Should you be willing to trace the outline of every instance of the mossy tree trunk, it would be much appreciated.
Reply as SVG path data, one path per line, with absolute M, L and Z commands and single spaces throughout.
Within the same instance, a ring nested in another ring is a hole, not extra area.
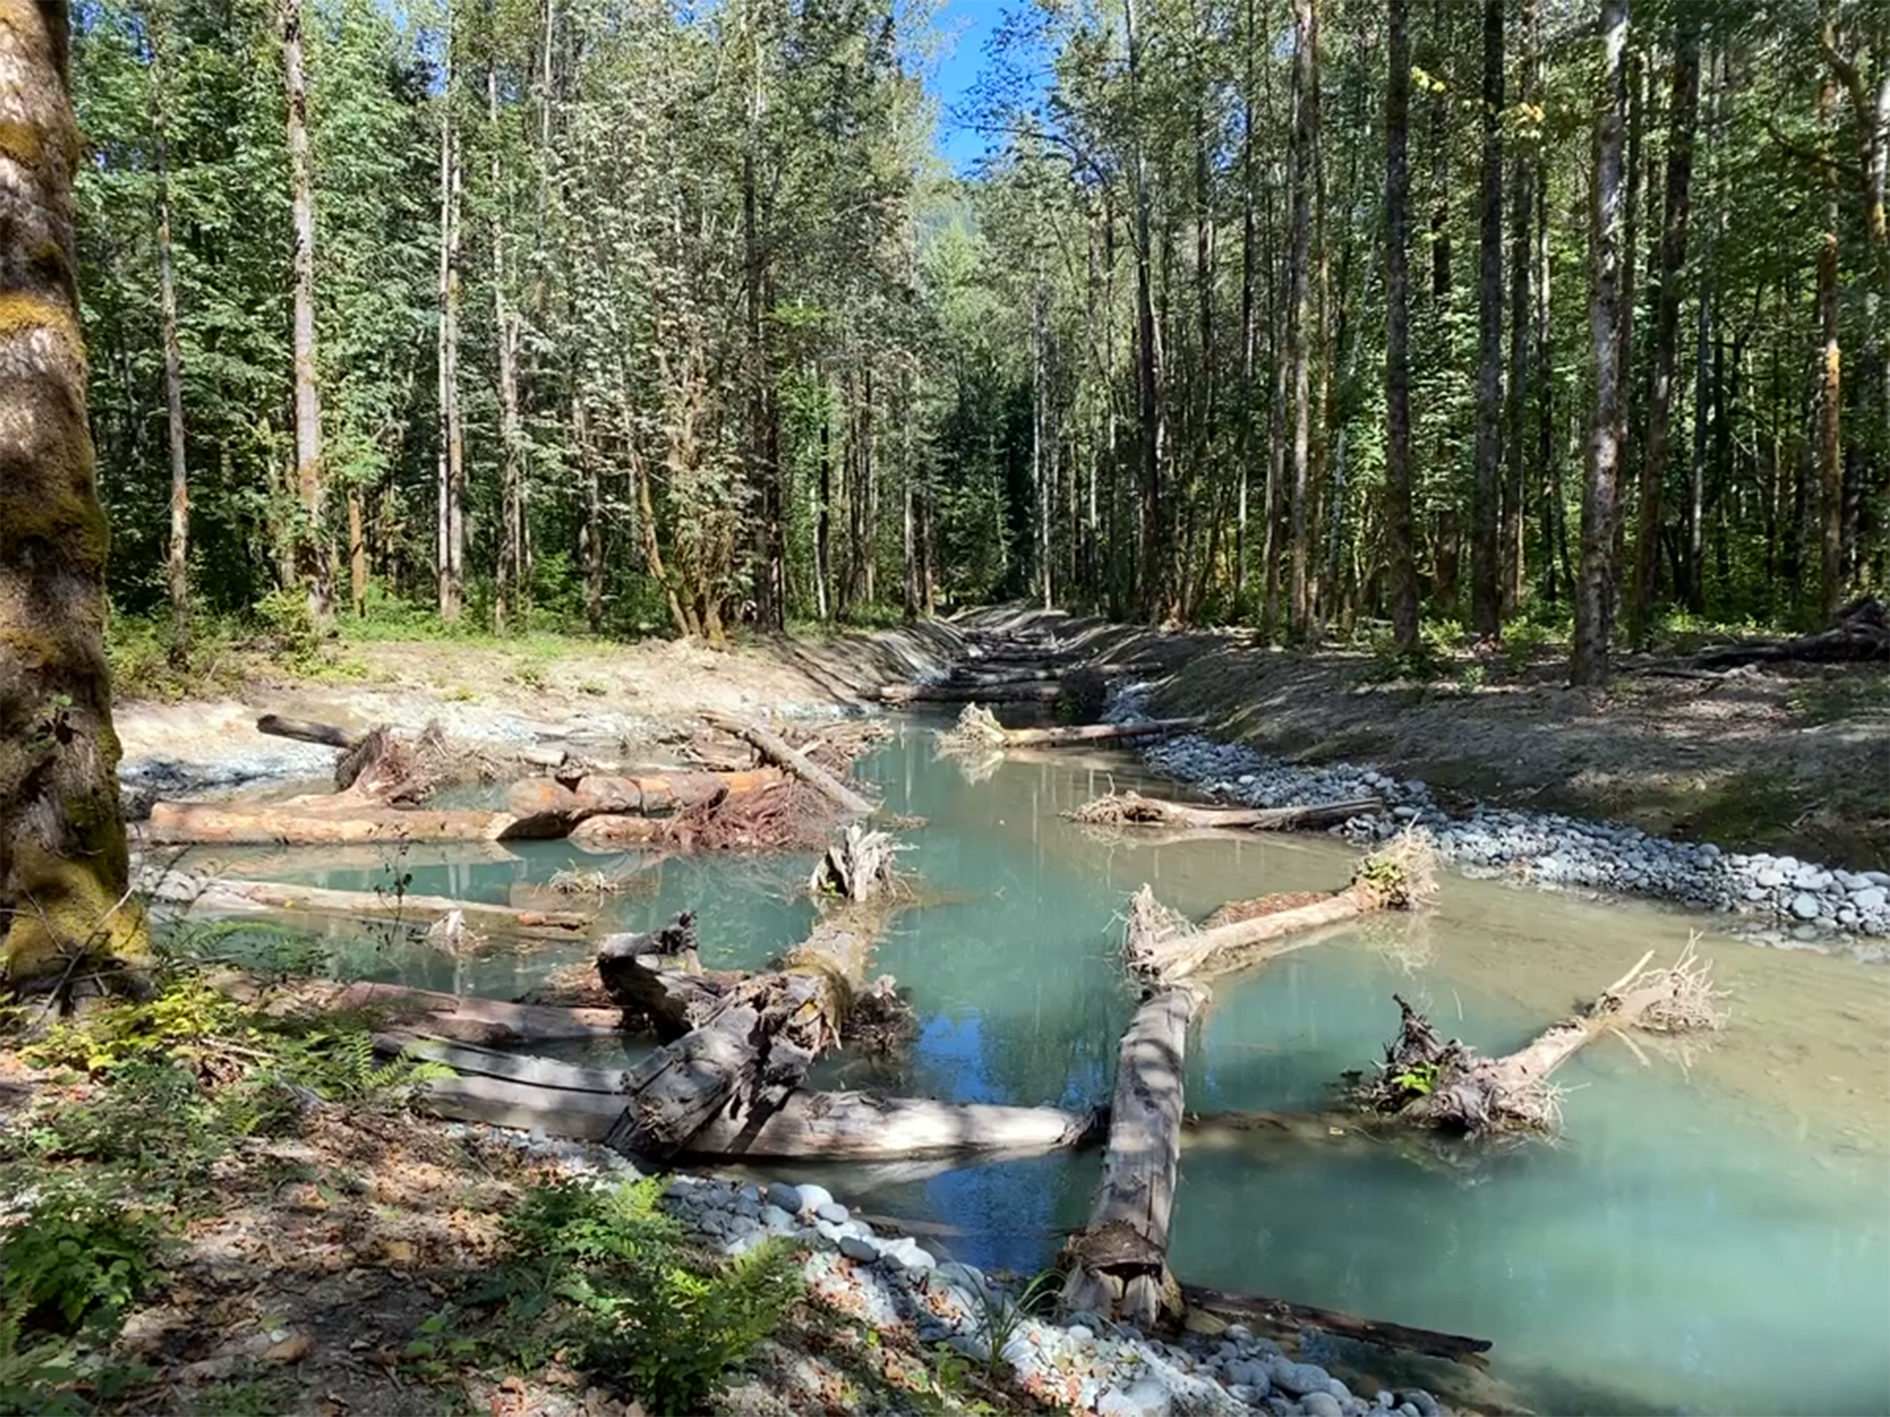
M 142 957 L 147 942 L 142 914 L 128 896 L 128 858 L 115 777 L 119 746 L 111 722 L 104 641 L 107 529 L 97 496 L 86 406 L 86 368 L 74 273 L 71 181 L 80 150 L 68 84 L 67 5 L 61 0 L 0 0 L 0 89 L 8 108 L 0 139 L 0 368 L 0 589 L 0 963 L 11 988 L 68 990 L 98 962 Z

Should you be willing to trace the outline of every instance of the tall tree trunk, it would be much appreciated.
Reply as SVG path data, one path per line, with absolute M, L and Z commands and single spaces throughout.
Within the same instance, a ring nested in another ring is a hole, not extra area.
M 1314 147 L 1317 141 L 1316 0 L 1293 0 L 1295 39 L 1292 215 L 1289 265 L 1293 418 L 1290 512 L 1291 522 L 1288 627 L 1292 638 L 1304 638 L 1310 627 L 1308 572 L 1312 421 L 1313 415 L 1311 382 L 1313 305 L 1310 258 Z
M 314 222 L 312 165 L 307 122 L 307 95 L 302 48 L 303 0 L 282 0 L 281 31 L 287 102 L 287 139 L 291 177 L 293 324 L 292 336 L 295 480 L 302 521 L 296 540 L 296 572 L 306 592 L 310 617 L 318 631 L 325 631 L 333 621 L 332 547 L 326 524 L 325 489 L 317 376 L 314 300 Z
M 93 448 L 86 412 L 86 364 L 76 287 L 71 182 L 82 152 L 68 87 L 68 12 L 63 0 L 9 6 L 0 21 L 0 93 L 6 96 L 7 121 L 0 129 L 0 309 L 0 368 L 0 585 L 0 923 L 0 983 L 13 991 L 50 990 L 65 994 L 90 981 L 87 961 L 138 961 L 147 953 L 145 918 L 129 890 L 129 866 L 116 777 L 119 748 L 112 724 L 104 640 L 107 525 L 97 497 Z
M 179 664 L 187 657 L 190 635 L 190 606 L 188 560 L 190 507 L 182 384 L 182 362 L 173 263 L 172 230 L 167 151 L 168 127 L 166 77 L 163 62 L 163 15 L 151 15 L 151 85 L 154 135 L 159 293 L 171 483 L 168 556 L 168 583 L 172 620 L 170 657 Z
M 1408 138 L 1410 77 L 1407 0 L 1387 0 L 1389 70 L 1386 105 L 1387 354 L 1386 361 L 1387 442 L 1386 451 L 1386 517 L 1393 624 L 1396 643 L 1401 654 L 1416 650 L 1419 639 L 1418 596 L 1414 561 L 1411 492 L 1411 419 L 1409 395 L 1409 193 Z
M 1434 0 L 1431 30 L 1430 97 L 1427 112 L 1427 137 L 1431 163 L 1430 180 L 1431 190 L 1430 241 L 1433 298 L 1441 305 L 1448 297 L 1453 283 L 1450 220 L 1448 74 L 1452 58 L 1450 51 L 1450 0 Z
M 436 548 L 439 614 L 446 623 L 455 623 L 461 614 L 463 595 L 464 448 L 457 373 L 460 288 L 459 253 L 460 246 L 459 213 L 462 179 L 453 115 L 453 14 L 450 2 L 446 8 L 441 103 L 440 154 L 440 246 L 439 277 L 438 392 L 441 426 L 438 468 Z
M 1032 372 L 1031 387 L 1032 408 L 1031 469 L 1036 518 L 1036 566 L 1039 597 L 1044 608 L 1049 609 L 1053 604 L 1051 523 L 1052 518 L 1047 419 L 1048 380 L 1047 319 L 1048 289 L 1039 273 L 1032 286 L 1031 335 Z
M 1501 632 L 1501 566 L 1499 546 L 1502 395 L 1502 112 L 1504 104 L 1504 0 L 1484 0 L 1481 134 L 1479 278 L 1479 352 L 1472 549 L 1472 628 L 1480 639 L 1495 640 Z
M 1613 518 L 1619 467 L 1621 367 L 1618 352 L 1621 333 L 1619 308 L 1622 249 L 1623 140 L 1627 111 L 1626 50 L 1629 22 L 1628 0 L 1602 0 L 1601 15 L 1605 93 L 1597 133 L 1594 229 L 1594 283 L 1590 299 L 1590 329 L 1595 369 L 1595 402 L 1590 431 L 1590 462 L 1583 501 L 1580 573 L 1575 596 L 1575 625 L 1570 678 L 1577 685 L 1600 687 L 1607 684 L 1613 607 L 1614 555 Z
M 1839 247 L 1835 231 L 1826 231 L 1820 246 L 1817 269 L 1817 297 L 1821 342 L 1817 404 L 1817 457 L 1819 489 L 1822 613 L 1827 622 L 1842 604 L 1847 583 L 1843 558 L 1843 474 L 1840 433 L 1841 387 L 1841 362 L 1838 301 Z
M 1525 591 L 1527 558 L 1525 533 L 1527 494 L 1525 447 L 1527 437 L 1529 340 L 1533 310 L 1531 304 L 1531 221 L 1535 203 L 1535 178 L 1542 136 L 1538 133 L 1534 140 L 1538 153 L 1517 156 L 1513 166 L 1510 250 L 1510 335 L 1506 413 L 1506 470 L 1501 544 L 1503 613 L 1517 614 Z M 1519 85 L 1521 103 L 1533 105 L 1539 101 L 1541 82 L 1537 0 L 1521 0 L 1518 21 L 1524 52 Z
M 1151 200 L 1143 140 L 1138 132 L 1134 144 L 1133 171 L 1135 211 L 1136 306 L 1139 419 L 1142 482 L 1140 503 L 1142 612 L 1146 620 L 1160 617 L 1166 592 L 1163 573 L 1167 560 L 1167 509 L 1164 505 L 1165 416 L 1162 388 L 1160 351 L 1153 299 Z M 1141 53 L 1135 0 L 1125 0 L 1125 25 L 1132 108 L 1139 116 Z
M 832 469 L 830 430 L 832 396 L 830 387 L 823 390 L 823 407 L 819 432 L 819 466 L 814 547 L 817 614 L 824 622 L 830 617 Z
M 1669 451 L 1679 339 L 1680 285 L 1687 253 L 1693 153 L 1700 75 L 1698 34 L 1690 15 L 1684 11 L 1676 22 L 1658 290 L 1656 294 L 1654 367 L 1644 455 L 1641 467 L 1630 628 L 1635 643 L 1643 643 L 1649 633 L 1659 567 L 1662 493 Z
M 603 627 L 606 569 L 603 505 L 599 459 L 591 438 L 587 405 L 580 387 L 573 392 L 571 400 L 571 426 L 584 493 L 585 519 L 582 551 L 586 582 L 586 621 L 593 634 L 601 633 Z
M 520 627 L 528 629 L 529 610 L 524 587 L 525 496 L 521 452 L 518 374 L 518 322 L 508 300 L 506 264 L 506 195 L 499 134 L 498 66 L 488 61 L 486 72 L 488 140 L 491 144 L 490 181 L 494 337 L 497 348 L 500 415 L 500 504 L 501 526 L 494 597 L 494 626 L 496 634 L 507 634 L 516 613 Z
M 1541 547 L 1544 565 L 1544 595 L 1551 607 L 1558 603 L 1557 559 L 1558 533 L 1566 519 L 1556 455 L 1554 381 L 1554 348 L 1551 332 L 1552 254 L 1549 217 L 1549 189 L 1544 152 L 1539 148 L 1532 162 L 1536 207 L 1534 240 L 1535 292 L 1534 339 L 1534 378 L 1536 402 L 1536 451 L 1542 485 Z
M 1713 182 L 1717 216 L 1705 226 L 1705 256 L 1697 307 L 1692 449 L 1685 544 L 1686 585 L 1685 597 L 1688 610 L 1704 614 L 1704 522 L 1707 455 L 1707 415 L 1709 404 L 1709 354 L 1714 326 L 1717 288 L 1714 276 L 1714 255 L 1727 215 L 1717 188 L 1720 134 L 1725 92 L 1725 50 L 1715 51 L 1709 72 L 1710 86 L 1707 139 L 1709 181 Z
M 1250 486 L 1249 462 L 1253 445 L 1257 332 L 1255 299 L 1256 259 L 1256 165 L 1254 159 L 1254 59 L 1259 47 L 1254 0 L 1246 0 L 1242 47 L 1245 58 L 1245 75 L 1241 97 L 1242 173 L 1242 266 L 1240 308 L 1241 336 L 1239 412 L 1236 452 L 1237 495 L 1233 614 L 1237 622 L 1247 614 L 1246 598 L 1249 552 L 1248 529 Z

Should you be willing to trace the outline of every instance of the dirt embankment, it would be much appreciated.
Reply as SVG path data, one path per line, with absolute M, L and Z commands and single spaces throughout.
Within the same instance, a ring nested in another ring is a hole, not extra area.
M 1054 626 L 1058 637 L 1160 665 L 1149 707 L 1160 715 L 1210 715 L 1214 734 L 1301 763 L 1352 762 L 1428 782 L 1440 800 L 1460 799 L 1623 822 L 1655 835 L 1710 841 L 1732 850 L 1787 852 L 1860 870 L 1890 869 L 1890 668 L 1871 664 L 1754 666 L 1719 677 L 1672 677 L 1647 658 L 1628 658 L 1609 693 L 1569 688 L 1561 654 L 1458 656 L 1427 684 L 1395 680 L 1372 654 L 1353 650 L 1287 651 L 1268 648 L 1249 632 L 1163 632 L 1080 617 L 1018 610 L 1000 617 L 1005 624 Z

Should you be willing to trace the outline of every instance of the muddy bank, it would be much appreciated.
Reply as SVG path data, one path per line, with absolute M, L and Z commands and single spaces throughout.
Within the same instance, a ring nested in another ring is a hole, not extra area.
M 305 677 L 260 665 L 236 695 L 211 701 L 118 703 L 113 714 L 124 752 L 119 775 L 129 814 L 140 818 L 153 799 L 218 797 L 273 784 L 328 781 L 334 769 L 335 749 L 257 734 L 256 717 L 269 712 L 334 724 L 355 733 L 381 723 L 416 729 L 434 722 L 454 741 L 493 747 L 557 744 L 602 757 L 657 756 L 704 711 L 814 718 L 860 712 L 882 683 L 937 674 L 961 638 L 949 623 L 935 622 L 874 632 L 762 638 L 722 649 L 661 639 L 627 645 L 571 640 L 551 648 L 429 641 L 346 646 L 346 676 Z

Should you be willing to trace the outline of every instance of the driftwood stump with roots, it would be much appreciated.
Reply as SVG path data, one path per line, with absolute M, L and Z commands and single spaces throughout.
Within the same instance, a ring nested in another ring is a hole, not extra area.
M 1699 958 L 1691 941 L 1672 966 L 1651 968 L 1652 950 L 1582 1010 L 1550 1027 L 1524 1048 L 1502 1057 L 1488 1058 L 1461 1041 L 1440 1039 L 1427 1018 L 1400 995 L 1401 1026 L 1375 1076 L 1354 1086 L 1353 1101 L 1364 1110 L 1403 1122 L 1467 1136 L 1555 1132 L 1560 1122 L 1559 1095 L 1549 1076 L 1590 1041 L 1606 1033 L 1631 1029 L 1667 1033 L 1717 1029 L 1724 1023 L 1706 961 Z

